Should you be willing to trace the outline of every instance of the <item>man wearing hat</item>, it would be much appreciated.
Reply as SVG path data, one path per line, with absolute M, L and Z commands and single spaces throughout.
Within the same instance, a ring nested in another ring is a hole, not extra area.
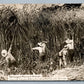
M 4 57 L 4 61 L 7 63 L 6 66 L 7 69 L 10 73 L 10 68 L 12 65 L 16 65 L 16 60 L 11 53 L 11 49 L 10 47 L 8 51 L 5 49 L 4 48 L 1 52 L 2 57 Z
M 39 52 L 39 56 L 43 56 L 45 54 L 46 44 L 48 42 L 45 41 L 40 42 L 36 43 L 38 44 L 38 47 L 35 47 L 31 49 L 33 50 L 38 50 Z

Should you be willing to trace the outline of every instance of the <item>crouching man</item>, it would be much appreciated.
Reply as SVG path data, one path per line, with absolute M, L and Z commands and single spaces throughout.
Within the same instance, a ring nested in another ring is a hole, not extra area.
M 59 52 L 59 63 L 60 69 L 63 65 L 65 68 L 66 64 L 67 66 L 66 57 L 68 53 L 68 49 L 66 45 L 65 45 L 63 49 Z
M 11 53 L 11 46 L 8 51 L 5 49 L 1 51 L 1 54 L 4 59 L 5 64 L 6 62 L 6 67 L 5 67 L 9 74 L 10 70 L 10 67 L 15 66 L 16 69 L 16 60 L 12 54 Z
M 39 59 L 43 57 L 45 55 L 46 51 L 46 43 L 48 42 L 45 41 L 41 41 L 43 42 L 39 42 L 37 47 L 32 48 L 32 51 L 36 50 L 39 51 Z

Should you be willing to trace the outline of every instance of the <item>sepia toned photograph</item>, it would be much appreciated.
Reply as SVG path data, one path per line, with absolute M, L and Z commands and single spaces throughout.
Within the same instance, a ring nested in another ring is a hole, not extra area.
M 84 4 L 79 3 L 75 4 L 70 3 L 68 4 L 0 4 L 0 80 L 17 81 L 19 80 L 30 81 L 73 81 L 75 80 L 84 81 Z

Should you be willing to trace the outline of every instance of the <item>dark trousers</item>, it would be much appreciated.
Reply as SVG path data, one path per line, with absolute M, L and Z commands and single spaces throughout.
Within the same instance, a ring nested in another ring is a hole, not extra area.
M 74 50 L 70 49 L 72 50 L 68 50 L 68 58 L 71 63 L 74 59 L 73 60 L 74 54 Z

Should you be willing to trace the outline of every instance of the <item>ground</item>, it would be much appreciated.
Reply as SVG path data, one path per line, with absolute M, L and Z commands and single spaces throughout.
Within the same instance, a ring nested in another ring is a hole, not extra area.
M 69 68 L 69 67 L 61 69 L 62 70 L 56 70 L 51 73 L 50 76 L 57 78 L 57 80 L 84 80 L 84 64 L 80 66 L 76 66 Z
M 59 80 L 84 80 L 84 64 L 83 64 L 79 66 L 76 66 L 72 67 L 68 66 L 65 68 L 63 68 L 59 70 L 59 69 L 52 72 L 47 75 L 51 78 L 48 79 Z M 7 80 L 7 76 L 1 72 L 0 75 L 1 73 L 0 77 L 0 80 Z

